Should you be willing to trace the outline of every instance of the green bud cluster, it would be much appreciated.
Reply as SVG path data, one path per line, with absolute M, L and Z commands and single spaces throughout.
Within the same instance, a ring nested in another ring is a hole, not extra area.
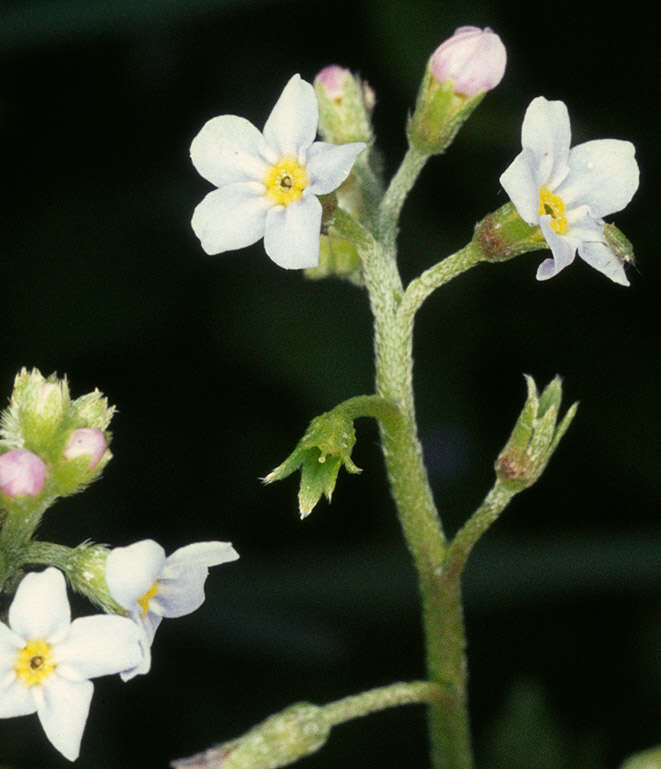
M 350 455 L 356 440 L 353 419 L 345 414 L 340 407 L 314 418 L 303 437 L 289 457 L 263 479 L 265 483 L 271 483 L 285 478 L 301 467 L 301 480 L 298 498 L 301 518 L 307 517 L 323 494 L 330 503 L 340 468 L 342 464 L 349 473 L 360 473 L 361 471 L 353 462 Z
M 540 476 L 575 415 L 579 403 L 574 403 L 567 411 L 559 425 L 557 421 L 562 398 L 562 385 L 560 377 L 556 375 L 539 397 L 536 385 L 532 377 L 526 375 L 527 397 L 525 404 L 508 441 L 497 459 L 495 466 L 497 477 L 503 485 L 513 491 L 519 491 L 532 485 Z
M 111 437 L 107 429 L 115 410 L 113 406 L 109 406 L 106 398 L 97 389 L 72 401 L 66 377 L 59 380 L 55 375 L 44 377 L 37 368 L 29 371 L 24 367 L 15 378 L 14 387 L 8 408 L 4 410 L 0 419 L 0 453 L 14 449 L 27 449 L 38 455 L 48 465 L 49 471 L 45 488 L 54 496 L 64 496 L 77 492 L 99 476 L 112 457 L 108 448 L 92 468 L 89 455 L 78 456 L 70 459 L 65 456 L 67 446 L 75 430 L 82 428 L 91 428 L 103 431 L 107 444 Z
M 9 405 L 0 416 L 0 460 L 3 480 L 0 489 L 0 590 L 12 591 L 25 563 L 43 563 L 57 566 L 66 573 L 73 586 L 109 611 L 119 610 L 108 594 L 103 575 L 105 548 L 85 544 L 73 549 L 59 545 L 33 541 L 34 534 L 45 512 L 57 498 L 78 492 L 100 475 L 112 456 L 108 448 L 110 435 L 107 429 L 115 409 L 97 389 L 76 399 L 71 399 L 66 378 L 45 377 L 36 369 L 29 371 L 23 368 L 16 377 Z

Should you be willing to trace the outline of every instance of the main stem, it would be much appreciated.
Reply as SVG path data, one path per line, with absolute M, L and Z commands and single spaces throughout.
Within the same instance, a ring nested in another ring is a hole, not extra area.
M 425 296 L 438 286 L 477 263 L 479 255 L 466 249 L 445 261 L 440 275 L 438 270 L 412 294 L 404 291 L 396 262 L 396 242 L 397 222 L 404 199 L 427 159 L 410 149 L 381 203 L 378 236 L 369 249 L 363 249 L 363 269 L 374 319 L 376 378 L 376 394 L 393 402 L 400 410 L 401 419 L 395 424 L 381 424 L 382 446 L 391 487 L 405 538 L 418 574 L 422 605 L 427 671 L 429 681 L 449 687 L 449 695 L 443 703 L 432 703 L 429 707 L 429 728 L 433 769 L 473 769 L 467 704 L 467 668 L 465 658 L 465 637 L 459 577 L 446 575 L 444 568 L 447 545 L 425 468 L 416 424 L 412 372 L 412 340 L 413 316 Z

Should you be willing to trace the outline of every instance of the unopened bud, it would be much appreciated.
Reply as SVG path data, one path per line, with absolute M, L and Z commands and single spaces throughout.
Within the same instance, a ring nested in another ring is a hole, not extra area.
M 368 143 L 372 140 L 372 133 L 370 116 L 375 102 L 374 92 L 369 86 L 348 70 L 338 65 L 329 65 L 321 70 L 315 78 L 314 86 L 319 106 L 319 131 L 324 139 L 335 144 L 341 144 L 360 141 Z
M 506 50 L 499 36 L 487 27 L 483 30 L 473 26 L 465 26 L 457 29 L 452 37 L 443 42 L 432 55 L 430 62 L 430 68 L 436 80 L 440 83 L 451 80 L 455 92 L 468 97 L 472 97 L 496 87 L 501 81 L 505 71 L 507 56 Z
M 89 462 L 88 469 L 91 470 L 96 467 L 107 448 L 107 442 L 104 433 L 100 430 L 96 428 L 79 428 L 73 432 L 69 440 L 63 455 L 65 459 L 70 460 L 85 455 L 89 456 Z
M 7 497 L 14 498 L 20 496 L 34 497 L 40 494 L 44 486 L 47 470 L 45 463 L 34 453 L 26 449 L 11 450 L 0 456 L 0 489 Z
M 506 62 L 506 51 L 499 37 L 489 29 L 481 30 L 475 27 L 460 27 L 454 35 L 439 46 L 430 58 L 418 94 L 415 111 L 408 123 L 407 131 L 410 144 L 420 152 L 427 155 L 443 153 L 454 139 L 460 128 L 478 105 L 485 94 L 499 83 L 504 73 Z

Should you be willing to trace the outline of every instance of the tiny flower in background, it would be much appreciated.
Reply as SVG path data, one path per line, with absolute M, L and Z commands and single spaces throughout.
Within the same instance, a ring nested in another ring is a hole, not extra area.
M 473 26 L 464 26 L 457 29 L 452 36 L 441 44 L 432 55 L 430 65 L 433 74 L 438 82 L 452 81 L 455 92 L 470 97 L 495 88 L 503 78 L 507 60 L 506 50 L 499 36 L 487 27 L 483 30 Z
M 107 442 L 103 431 L 95 428 L 79 428 L 73 432 L 68 442 L 64 452 L 64 458 L 70 460 L 83 455 L 88 455 L 90 459 L 89 464 L 89 470 L 94 469 L 107 449 Z
M 576 250 L 582 259 L 615 282 L 629 286 L 622 261 L 607 241 L 602 217 L 620 211 L 630 202 L 638 186 L 639 174 L 634 145 L 627 141 L 611 139 L 587 141 L 570 149 L 571 134 L 567 107 L 562 101 L 548 101 L 542 96 L 533 99 L 526 112 L 522 128 L 522 151 L 500 177 L 500 181 L 522 219 L 530 225 L 538 225 L 553 255 L 538 267 L 537 280 L 544 280 L 552 277 L 574 261 Z
M 114 548 L 109 554 L 106 561 L 106 580 L 110 594 L 115 601 L 128 612 L 130 617 L 144 632 L 142 661 L 133 668 L 122 673 L 123 680 L 128 680 L 135 675 L 148 672 L 151 664 L 150 647 L 159 624 L 164 617 L 172 618 L 186 615 L 198 609 L 204 601 L 204 586 L 209 567 L 236 560 L 240 557 L 229 542 L 201 542 L 182 547 L 166 558 L 164 549 L 153 540 L 144 540 L 126 547 Z
M 42 572 L 29 574 L 21 581 L 9 610 L 8 625 L 0 622 L 0 719 L 37 713 L 46 735 L 56 749 L 71 761 L 77 759 L 93 692 L 90 678 L 117 673 L 137 664 L 141 656 L 139 642 L 140 631 L 131 620 L 117 616 L 97 615 L 71 620 L 64 578 L 60 571 L 51 567 Z
M 337 101 L 341 100 L 345 92 L 345 80 L 347 76 L 350 76 L 350 72 L 346 69 L 338 65 L 328 65 L 321 70 L 314 79 L 314 86 L 319 86 L 323 88 L 329 98 Z
M 46 464 L 34 453 L 26 449 L 15 449 L 0 455 L 0 490 L 9 497 L 15 497 L 23 495 L 33 497 L 41 493 L 43 488 L 47 472 Z
M 344 145 L 354 142 L 370 143 L 373 138 L 371 123 L 371 115 L 376 99 L 373 89 L 350 70 L 335 64 L 324 67 L 315 77 L 313 85 L 318 101 L 319 119 L 319 131 L 323 139 L 334 144 Z M 353 215 L 353 212 L 346 208 L 338 192 L 338 199 L 343 208 Z M 358 160 L 366 163 L 366 154 Z
M 359 142 L 339 146 L 315 141 L 318 123 L 318 107 L 314 88 L 295 74 L 286 85 L 261 132 L 246 119 L 232 115 L 223 115 L 209 120 L 192 142 L 190 153 L 193 164 L 199 173 L 219 188 L 207 195 L 193 212 L 192 227 L 208 255 L 250 246 L 263 237 L 266 253 L 277 265 L 289 269 L 306 268 L 318 265 L 322 207 L 316 196 L 330 193 L 346 179 L 358 154 L 366 147 Z

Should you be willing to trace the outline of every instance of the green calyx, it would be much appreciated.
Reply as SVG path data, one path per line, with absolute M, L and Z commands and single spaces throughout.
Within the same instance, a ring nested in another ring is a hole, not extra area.
M 539 226 L 530 226 L 521 218 L 512 202 L 508 202 L 495 211 L 488 215 L 475 226 L 472 244 L 479 250 L 481 261 L 498 262 L 506 261 L 521 254 L 549 248 Z
M 240 737 L 192 757 L 171 762 L 173 769 L 198 769 L 222 766 L 222 769 L 278 769 L 318 750 L 328 739 L 331 727 L 324 715 L 322 707 L 303 702 L 291 705 L 284 710 L 271 716 Z
M 526 402 L 507 443 L 497 459 L 495 467 L 498 479 L 506 487 L 514 491 L 519 491 L 532 485 L 540 476 L 575 415 L 579 403 L 574 403 L 567 411 L 560 423 L 557 423 L 562 397 L 562 385 L 560 377 L 556 376 L 539 396 L 533 377 L 525 376 L 528 390 Z
M 281 480 L 301 468 L 301 479 L 298 499 L 301 518 L 307 517 L 323 494 L 330 503 L 341 465 L 351 474 L 361 473 L 361 469 L 354 464 L 350 456 L 356 441 L 353 419 L 347 415 L 338 407 L 313 419 L 303 437 L 289 457 L 263 479 L 266 484 Z
M 371 114 L 375 99 L 373 91 L 354 74 L 347 70 L 343 74 L 341 90 L 337 93 L 329 91 L 318 77 L 314 83 L 319 109 L 319 131 L 324 140 L 334 144 L 341 144 L 360 141 L 369 143 L 374 139 L 371 123 Z
M 483 99 L 485 92 L 469 97 L 456 93 L 452 81 L 438 82 L 428 66 L 419 90 L 415 110 L 407 125 L 407 133 L 410 145 L 420 152 L 428 155 L 439 154 L 445 151 L 452 142 L 462 126 Z

